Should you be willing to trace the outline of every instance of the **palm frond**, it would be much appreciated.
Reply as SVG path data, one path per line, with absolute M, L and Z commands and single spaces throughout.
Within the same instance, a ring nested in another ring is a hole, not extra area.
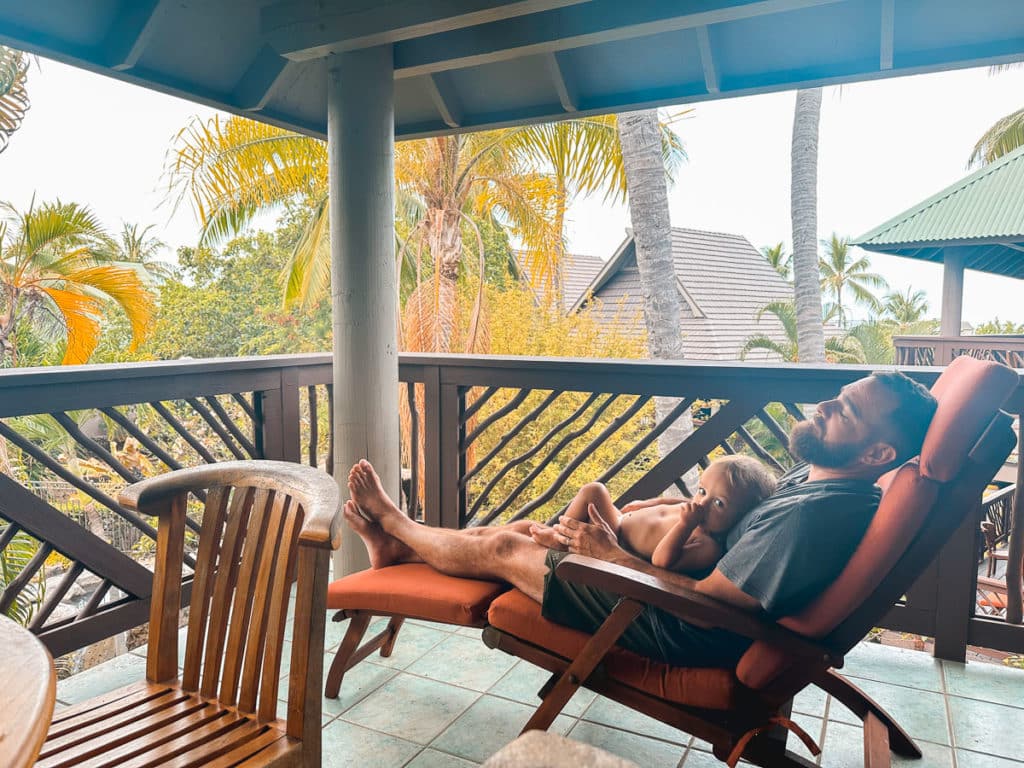
M 331 270 L 328 200 L 325 195 L 315 207 L 285 265 L 283 275 L 285 283 L 284 306 L 298 305 L 303 308 L 311 307 L 327 296 L 330 288 Z
M 275 208 L 291 200 L 326 188 L 326 148 L 323 142 L 289 131 L 239 117 L 232 117 L 223 122 L 216 117 L 204 123 L 196 118 L 177 134 L 166 168 L 170 192 L 176 208 L 185 198 L 190 199 L 202 225 L 201 238 L 202 243 L 218 242 L 238 232 L 259 211 Z
M 12 134 L 19 129 L 30 106 L 30 102 L 26 88 L 27 76 L 30 60 L 28 54 L 0 45 L 0 154 L 7 148 Z
M 100 302 L 94 298 L 79 292 L 44 286 L 42 290 L 56 306 L 65 325 L 67 337 L 67 344 L 62 364 L 66 365 L 85 364 L 98 344 L 100 327 L 99 318 L 102 306 Z
M 766 336 L 760 335 L 749 338 L 740 350 L 740 359 L 745 360 L 750 352 L 756 350 L 760 350 L 772 353 L 778 356 L 783 362 L 792 362 L 796 361 L 796 350 L 790 345 L 783 345 Z
M 1018 148 L 1024 145 L 1024 109 L 1020 109 L 1001 118 L 986 131 L 978 140 L 967 163 L 968 167 L 989 164 Z

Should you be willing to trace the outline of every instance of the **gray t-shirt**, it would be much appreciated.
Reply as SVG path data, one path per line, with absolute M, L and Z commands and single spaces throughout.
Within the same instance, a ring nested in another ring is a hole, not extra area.
M 805 464 L 793 468 L 781 478 L 776 492 L 745 515 L 730 531 L 726 541 L 726 551 L 716 568 L 742 591 L 758 600 L 769 616 L 778 617 L 795 614 L 818 596 L 839 575 L 860 542 L 879 504 L 882 491 L 873 483 L 862 480 L 836 480 L 806 481 L 810 467 Z

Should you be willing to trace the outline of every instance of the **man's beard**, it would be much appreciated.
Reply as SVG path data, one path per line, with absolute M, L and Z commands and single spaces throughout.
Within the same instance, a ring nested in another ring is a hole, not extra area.
M 832 469 L 847 467 L 858 458 L 866 446 L 866 442 L 851 444 L 827 444 L 818 433 L 816 423 L 812 419 L 795 424 L 790 433 L 789 449 L 797 458 L 819 467 Z

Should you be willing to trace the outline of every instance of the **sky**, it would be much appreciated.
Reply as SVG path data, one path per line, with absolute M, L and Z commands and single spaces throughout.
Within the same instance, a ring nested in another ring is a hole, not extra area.
M 22 127 L 0 158 L 0 198 L 23 208 L 33 199 L 86 203 L 113 232 L 124 222 L 156 225 L 153 231 L 172 248 L 195 244 L 199 226 L 188 202 L 175 208 L 169 198 L 164 173 L 167 153 L 177 132 L 193 118 L 209 119 L 215 110 L 42 59 L 30 72 L 29 89 L 32 105 Z M 819 152 L 819 235 L 858 236 L 966 175 L 966 161 L 976 140 L 997 119 L 1021 107 L 1024 97 L 1024 68 L 991 76 L 985 68 L 853 84 L 824 91 Z M 689 156 L 669 194 L 673 226 L 742 234 L 758 248 L 781 241 L 790 244 L 789 161 L 794 92 L 701 103 L 675 125 Z M 570 251 L 609 258 L 629 224 L 628 209 L 592 198 L 575 201 L 569 212 L 568 235 Z M 964 319 L 975 324 L 996 317 L 1024 322 L 1024 282 L 968 271 L 965 281 Z M 941 292 L 941 266 L 871 253 L 872 264 L 898 291 L 910 286 L 927 292 L 932 313 L 937 316 Z

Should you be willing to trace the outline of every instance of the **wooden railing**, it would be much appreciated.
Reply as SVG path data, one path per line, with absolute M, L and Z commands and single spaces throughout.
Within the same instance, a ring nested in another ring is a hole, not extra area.
M 982 359 L 994 360 L 1013 368 L 1024 368 L 1024 335 L 979 335 L 975 336 L 897 336 L 892 339 L 895 349 L 895 361 L 898 366 L 946 366 L 956 357 L 966 355 Z
M 26 612 L 25 622 L 59 655 L 146 622 L 152 575 L 147 565 L 153 539 L 152 523 L 116 505 L 117 490 L 133 480 L 178 466 L 249 456 L 301 461 L 330 469 L 330 356 L 305 355 L 0 372 L 0 555 L 4 560 L 0 610 Z M 830 396 L 868 371 L 858 367 L 590 361 L 554 359 L 405 355 L 401 357 L 404 488 L 407 509 L 429 523 L 451 527 L 497 523 L 527 517 L 544 520 L 558 513 L 582 483 L 600 478 L 620 500 L 655 495 L 672 486 L 687 494 L 687 472 L 724 453 L 747 452 L 782 470 L 792 463 L 785 436 L 806 405 Z M 979 517 L 966 528 L 885 620 L 887 627 L 936 637 L 938 654 L 955 657 L 969 643 L 1024 653 L 1024 628 L 976 613 L 973 599 Z M 916 368 L 908 372 L 927 385 L 934 381 L 939 369 Z M 1011 407 L 1024 411 L 1024 385 Z M 692 435 L 679 432 L 689 416 L 695 421 Z M 126 528 L 129 535 L 111 536 L 112 527 Z M 81 593 L 76 604 L 66 596 Z

